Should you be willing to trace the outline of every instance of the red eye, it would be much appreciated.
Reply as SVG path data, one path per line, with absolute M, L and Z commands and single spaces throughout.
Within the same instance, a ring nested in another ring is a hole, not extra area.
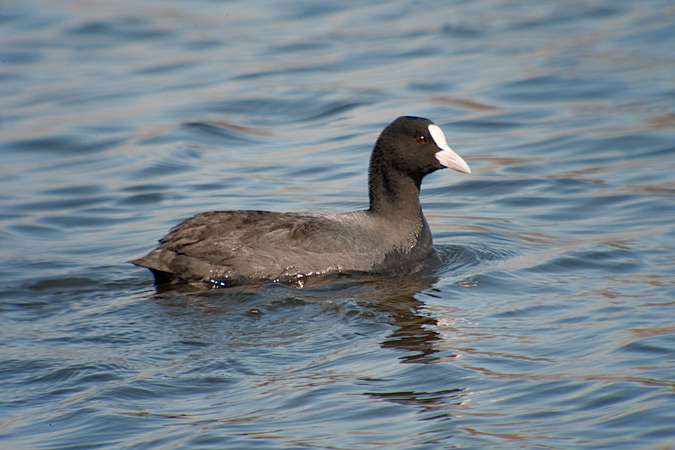
M 416 142 L 420 144 L 422 144 L 426 142 L 426 138 L 422 135 L 417 135 L 416 138 Z

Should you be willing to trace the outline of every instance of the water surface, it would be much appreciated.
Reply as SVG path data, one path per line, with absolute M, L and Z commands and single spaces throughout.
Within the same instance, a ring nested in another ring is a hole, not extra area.
M 272 448 L 391 449 L 511 448 L 675 449 L 675 107 L 675 9 L 670 1 L 541 2 L 484 0 L 469 2 L 273 2 L 269 1 L 99 2 L 30 0 L 2 4 L 0 23 L 0 447 L 16 449 Z M 240 289 L 155 291 L 150 273 L 125 262 L 150 250 L 169 228 L 194 213 L 218 209 L 342 212 L 367 207 L 366 169 L 373 142 L 385 124 L 404 113 L 429 117 L 443 128 L 451 146 L 473 167 L 471 176 L 443 170 L 426 178 L 421 198 L 442 262 L 418 274 L 389 278 L 335 278 L 314 286 L 269 285 Z

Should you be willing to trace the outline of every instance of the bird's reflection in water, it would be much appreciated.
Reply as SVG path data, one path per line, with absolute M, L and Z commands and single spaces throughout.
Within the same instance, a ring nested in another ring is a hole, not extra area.
M 418 297 L 424 292 L 426 296 L 433 296 L 433 285 L 437 281 L 434 276 L 422 272 L 414 274 L 386 277 L 353 278 L 349 277 L 334 279 L 329 282 L 319 282 L 302 288 L 284 285 L 249 286 L 210 290 L 200 286 L 182 286 L 158 287 L 154 296 L 155 300 L 166 306 L 183 308 L 196 307 L 192 312 L 200 314 L 235 316 L 246 313 L 250 315 L 263 314 L 274 306 L 275 311 L 282 304 L 329 302 L 335 305 L 347 298 L 362 310 L 383 314 L 386 322 L 395 327 L 382 343 L 381 348 L 404 350 L 400 360 L 405 363 L 431 363 L 436 361 L 438 350 L 434 344 L 443 338 L 437 330 L 439 320 Z
M 393 279 L 374 280 L 370 282 L 372 289 L 364 293 L 361 299 L 375 309 L 386 314 L 390 317 L 390 323 L 394 328 L 390 335 L 380 344 L 384 348 L 393 348 L 403 350 L 405 354 L 400 358 L 404 362 L 429 363 L 435 360 L 434 354 L 438 352 L 434 348 L 434 343 L 441 338 L 435 328 L 437 319 L 424 310 L 424 303 L 415 297 L 421 292 L 430 289 L 436 279 L 417 275 L 397 277 Z
M 446 317 L 439 318 L 422 299 L 434 297 L 434 285 L 438 279 L 426 272 L 415 274 L 375 278 L 360 278 L 345 277 L 300 288 L 296 286 L 272 285 L 211 290 L 185 288 L 156 291 L 155 299 L 169 310 L 168 315 L 196 315 L 201 317 L 193 322 L 201 327 L 205 340 L 220 339 L 216 335 L 228 334 L 227 348 L 243 349 L 263 345 L 268 340 L 276 345 L 287 335 L 296 340 L 302 327 L 289 330 L 295 321 L 308 323 L 312 312 L 323 314 L 330 310 L 349 322 L 351 317 L 359 317 L 358 323 L 351 323 L 355 333 L 367 335 L 372 326 L 387 324 L 392 328 L 380 342 L 380 348 L 398 351 L 399 366 L 390 366 L 379 378 L 364 377 L 358 382 L 363 388 L 362 395 L 405 405 L 416 405 L 423 412 L 445 417 L 465 399 L 467 392 L 459 383 L 459 375 L 453 376 L 454 370 L 452 347 L 438 331 L 439 325 L 448 321 Z M 420 379 L 411 384 L 417 364 L 438 366 L 439 380 Z M 316 329 L 304 328 L 305 333 L 324 331 L 325 322 L 320 318 Z M 399 383 L 391 371 L 404 374 Z M 262 324 L 258 319 L 275 324 L 273 328 Z M 317 336 L 304 336 L 309 342 Z M 190 332 L 200 334 L 195 327 Z M 310 308 L 303 311 L 297 308 Z
M 428 296 L 433 296 L 433 286 L 436 281 L 435 277 L 416 274 L 392 279 L 371 281 L 377 301 L 368 301 L 374 308 L 387 314 L 390 318 L 390 323 L 394 328 L 381 344 L 382 348 L 402 350 L 402 355 L 399 359 L 404 364 L 431 364 L 439 362 L 447 363 L 455 355 L 448 355 L 446 350 L 440 350 L 439 345 L 444 338 L 437 330 L 439 319 L 430 312 L 424 302 L 417 298 L 423 293 Z M 435 387 L 439 387 L 439 383 L 422 380 L 416 385 L 394 383 L 393 387 L 403 386 L 407 389 L 391 390 L 392 384 L 372 382 L 373 390 L 363 393 L 372 398 L 376 398 L 404 405 L 413 405 L 419 407 L 422 414 L 428 413 L 436 419 L 451 417 L 450 410 L 460 407 L 467 394 L 465 388 L 458 385 L 447 372 L 447 377 L 442 384 L 444 389 L 428 389 Z M 373 300 L 364 296 L 363 301 Z M 442 367 L 438 372 L 445 372 Z M 444 323 L 447 318 L 441 318 Z

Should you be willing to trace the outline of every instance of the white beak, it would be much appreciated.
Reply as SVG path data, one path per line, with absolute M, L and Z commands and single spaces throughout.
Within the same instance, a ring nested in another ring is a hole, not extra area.
M 439 127 L 432 123 L 428 128 L 431 136 L 437 145 L 441 150 L 435 154 L 436 159 L 445 167 L 463 173 L 471 174 L 471 170 L 467 163 L 456 153 L 448 145 L 443 132 Z

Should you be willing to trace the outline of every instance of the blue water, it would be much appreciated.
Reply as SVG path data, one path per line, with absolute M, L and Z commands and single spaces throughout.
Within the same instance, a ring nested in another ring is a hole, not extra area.
M 675 449 L 675 4 L 670 1 L 375 1 L 364 3 L 328 1 L 128 1 L 3 1 L 0 17 L 0 449 Z M 337 278 L 316 286 L 269 285 L 243 289 L 155 291 L 150 273 L 125 262 L 150 250 L 169 228 L 194 213 L 219 209 L 339 212 L 367 207 L 366 169 L 373 142 L 385 124 L 404 113 L 429 117 L 442 127 L 451 146 L 473 167 L 471 176 L 444 170 L 425 178 L 421 200 L 442 260 L 437 267 L 409 276 L 361 279 Z

